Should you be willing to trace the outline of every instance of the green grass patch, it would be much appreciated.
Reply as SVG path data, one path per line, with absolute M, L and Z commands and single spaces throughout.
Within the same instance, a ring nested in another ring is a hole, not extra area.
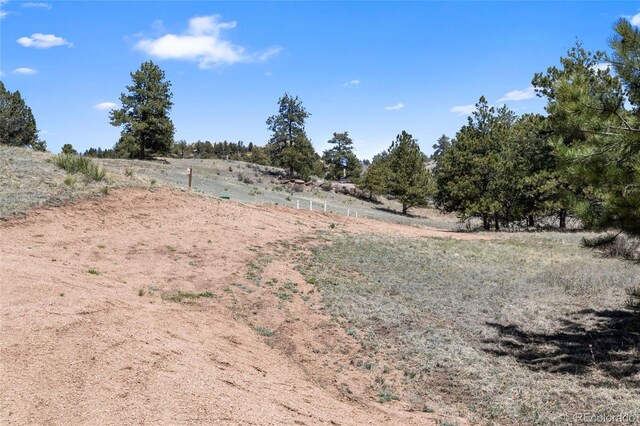
M 268 337 L 273 335 L 274 333 L 275 332 L 267 328 L 260 326 L 255 326 L 254 328 L 257 333 L 263 336 L 264 336 Z
M 80 173 L 90 180 L 99 181 L 105 178 L 106 174 L 105 169 L 90 158 L 78 155 L 60 153 L 52 157 L 51 161 L 57 166 L 71 174 Z
M 396 394 L 389 390 L 385 389 L 379 391 L 379 402 L 383 403 L 386 402 L 401 399 Z
M 201 298 L 213 298 L 213 293 L 209 291 L 198 293 L 178 291 L 174 293 L 163 294 L 162 299 L 180 303 L 186 300 L 193 300 Z

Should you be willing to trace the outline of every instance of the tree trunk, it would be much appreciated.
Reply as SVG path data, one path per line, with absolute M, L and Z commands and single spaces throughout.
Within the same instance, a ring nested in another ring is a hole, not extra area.
M 402 211 L 403 215 L 406 215 L 409 207 L 404 202 L 402 205 Z
M 494 215 L 494 228 L 495 232 L 499 232 L 500 229 L 499 224 L 498 216 L 496 215 Z
M 483 223 L 483 227 L 485 231 L 489 231 L 490 229 L 490 224 L 489 220 L 488 215 L 484 214 L 482 215 Z
M 535 225 L 534 216 L 532 215 L 528 215 L 527 222 L 527 226 L 530 227 L 534 227 Z
M 140 158 L 142 161 L 145 157 L 145 141 L 144 137 L 141 137 L 140 148 Z
M 559 217 L 560 225 L 559 224 L 560 229 L 566 229 L 566 219 L 567 213 L 566 209 L 561 209 L 559 213 Z

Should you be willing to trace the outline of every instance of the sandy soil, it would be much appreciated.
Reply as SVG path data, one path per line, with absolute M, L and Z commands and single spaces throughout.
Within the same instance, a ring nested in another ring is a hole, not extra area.
M 293 261 L 284 248 L 315 237 L 319 229 L 335 232 L 375 232 L 428 237 L 479 238 L 475 235 L 404 226 L 274 206 L 250 206 L 164 189 L 151 192 L 143 190 L 116 190 L 107 196 L 60 207 L 34 210 L 25 217 L 0 224 L 0 370 L 0 423 L 5 424 L 365 424 L 436 424 L 443 417 L 414 410 L 407 401 L 379 403 L 371 379 L 352 363 L 362 349 L 323 309 L 319 293 L 292 268 Z M 197 293 L 211 292 L 213 296 L 177 302 L 167 299 L 177 291 Z M 278 296 L 278 285 L 288 281 L 297 285 L 289 301 Z M 273 336 L 263 336 L 255 330 L 258 325 L 274 332 Z M 257 269 L 261 279 L 246 273 Z M 446 418 L 464 425 L 465 420 Z

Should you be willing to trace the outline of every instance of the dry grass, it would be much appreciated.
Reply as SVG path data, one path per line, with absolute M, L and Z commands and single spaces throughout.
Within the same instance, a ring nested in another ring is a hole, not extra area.
M 98 194 L 104 183 L 83 179 L 79 181 L 73 176 L 68 176 L 66 171 L 62 170 L 52 163 L 45 161 L 51 158 L 51 154 L 32 151 L 24 148 L 0 145 L 0 219 L 6 219 L 12 216 L 22 214 L 32 208 L 45 205 L 54 205 L 82 197 Z
M 638 267 L 582 249 L 579 244 L 583 234 L 517 234 L 493 241 L 466 241 L 354 235 L 335 232 L 335 225 L 321 235 L 309 258 L 301 257 L 310 239 L 289 248 L 292 260 L 298 260 L 309 282 L 320 287 L 325 304 L 350 335 L 360 341 L 368 357 L 360 361 L 363 373 L 368 374 L 382 402 L 399 398 L 426 412 L 430 406 L 449 406 L 455 414 L 507 424 L 571 424 L 573 413 L 586 412 L 604 414 L 640 413 L 640 356 L 638 332 L 625 305 L 627 287 L 638 286 Z M 101 189 L 125 186 L 186 186 L 186 167 L 194 167 L 194 191 L 216 197 L 223 195 L 244 203 L 276 203 L 293 206 L 300 200 L 327 200 L 331 210 L 343 215 L 347 209 L 361 211 L 361 215 L 411 225 L 431 225 L 452 229 L 456 219 L 422 210 L 423 217 L 405 217 L 386 210 L 395 204 L 374 205 L 339 194 L 314 189 L 299 193 L 276 182 L 277 170 L 243 163 L 217 160 L 171 160 L 167 163 L 129 160 L 95 160 L 108 170 L 106 182 L 70 181 L 65 172 L 46 162 L 48 155 L 23 149 L 0 146 L 0 219 L 38 206 L 101 193 Z M 289 302 L 297 287 L 284 280 L 272 289 L 280 300 Z M 209 293 L 179 293 L 168 295 L 181 301 L 213 296 Z M 259 284 L 260 265 L 248 269 L 247 277 Z M 270 329 L 255 331 L 268 334 Z
M 62 202 L 92 195 L 106 195 L 104 188 L 133 187 L 157 188 L 162 186 L 186 189 L 188 185 L 187 168 L 193 169 L 192 192 L 218 198 L 222 197 L 248 204 L 276 204 L 309 209 L 309 201 L 313 200 L 315 210 L 322 209 L 326 200 L 327 211 L 341 215 L 358 213 L 359 217 L 364 217 L 416 226 L 435 226 L 452 230 L 458 226 L 456 218 L 450 215 L 442 215 L 430 209 L 415 209 L 413 218 L 397 214 L 398 204 L 389 200 L 382 204 L 375 204 L 342 194 L 322 190 L 319 182 L 311 186 L 282 184 L 278 179 L 285 173 L 280 169 L 241 162 L 209 159 L 161 159 L 157 161 L 145 161 L 121 159 L 92 159 L 86 163 L 90 165 L 89 175 L 102 178 L 100 182 L 68 176 L 63 170 L 44 160 L 51 158 L 51 154 L 34 152 L 24 148 L 9 147 L 2 145 L 0 149 L 0 218 L 7 218 L 16 213 L 23 213 L 33 207 Z M 56 156 L 62 162 L 77 158 L 72 156 Z
M 632 314 L 624 308 L 625 288 L 638 284 L 638 267 L 612 259 L 601 258 L 579 247 L 581 235 L 550 233 L 545 235 L 522 234 L 495 241 L 462 241 L 443 239 L 408 239 L 360 236 L 333 236 L 328 244 L 315 247 L 303 270 L 321 289 L 324 301 L 351 335 L 357 336 L 372 358 L 384 359 L 401 372 L 405 398 L 412 398 L 424 404 L 431 400 L 457 407 L 460 413 L 475 413 L 477 418 L 507 424 L 571 424 L 574 414 L 580 412 L 611 414 L 640 412 L 640 354 L 638 330 L 633 328 Z M 372 374 L 384 377 L 381 365 Z M 389 384 L 379 379 L 373 385 L 382 387 Z

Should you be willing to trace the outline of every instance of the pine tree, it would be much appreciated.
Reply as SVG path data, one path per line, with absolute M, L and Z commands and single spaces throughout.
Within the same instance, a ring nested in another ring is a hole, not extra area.
M 451 147 L 446 150 L 436 167 L 435 174 L 437 187 L 436 204 L 443 212 L 456 212 L 462 220 L 475 217 L 482 218 L 484 228 L 488 230 L 493 225 L 497 231 L 505 215 L 510 215 L 511 206 L 509 202 L 509 186 L 512 182 L 511 171 L 506 167 L 507 163 L 503 161 L 502 145 L 508 140 L 511 127 L 515 121 L 515 115 L 505 107 L 497 109 L 489 105 L 485 98 L 481 97 L 474 111 L 468 119 L 468 124 L 457 133 Z
M 61 151 L 63 154 L 70 155 L 76 155 L 79 153 L 73 148 L 72 144 L 64 144 L 62 147 Z
M 558 106 L 558 89 L 563 81 L 571 81 L 575 78 L 586 78 L 594 93 L 606 94 L 620 91 L 620 82 L 606 70 L 598 70 L 599 66 L 606 62 L 606 53 L 599 51 L 593 52 L 585 50 L 579 42 L 567 52 L 566 57 L 560 58 L 561 67 L 548 67 L 546 74 L 540 73 L 535 74 L 532 83 L 538 95 L 547 98 L 547 105 L 549 137 L 555 148 L 556 154 L 572 148 L 582 146 L 589 137 L 588 133 L 583 131 L 573 118 L 571 111 Z M 570 171 L 574 168 L 571 161 L 565 162 L 560 161 L 558 167 L 553 176 L 554 183 L 553 190 L 555 194 L 553 202 L 549 203 L 558 215 L 561 229 L 565 227 L 568 215 L 582 212 L 581 216 L 586 225 L 590 226 L 592 221 L 584 213 L 590 211 L 589 206 L 593 201 L 593 190 L 588 183 L 577 174 Z M 561 156 L 556 155 L 556 159 L 560 160 Z
M 374 194 L 381 195 L 385 193 L 389 174 L 388 154 L 385 150 L 383 152 L 375 156 L 363 176 L 360 186 L 363 190 L 369 191 L 369 200 L 372 200 Z
M 451 145 L 451 141 L 449 137 L 443 134 L 432 147 L 435 150 L 431 158 L 432 160 L 437 161 L 441 158 L 444 153 Z
M 348 136 L 348 132 L 341 133 L 333 133 L 333 137 L 327 142 L 333 146 L 329 149 L 324 151 L 323 155 L 323 159 L 327 168 L 327 178 L 337 180 L 344 177 L 355 182 L 360 176 L 363 167 L 353 151 L 353 140 Z
M 120 97 L 122 108 L 111 110 L 110 115 L 110 123 L 114 126 L 123 126 L 120 139 L 116 145 L 115 149 L 132 158 L 137 157 L 144 160 L 148 155 L 169 153 L 173 144 L 174 126 L 169 117 L 169 113 L 173 104 L 171 100 L 172 96 L 170 89 L 171 83 L 165 80 L 165 72 L 152 61 L 143 63 L 138 71 L 130 74 L 134 84 L 126 87 L 128 94 L 122 93 Z
M 266 147 L 270 155 L 272 164 L 288 169 L 290 177 L 296 175 L 305 178 L 318 171 L 319 158 L 305 132 L 305 121 L 311 115 L 306 110 L 298 97 L 291 97 L 287 92 L 278 100 L 279 108 L 278 113 L 268 118 L 266 123 L 272 135 Z
M 412 135 L 403 130 L 389 148 L 388 163 L 389 172 L 386 187 L 387 193 L 397 198 L 402 205 L 402 213 L 406 215 L 409 208 L 419 206 L 425 206 L 428 202 L 428 196 L 432 195 L 432 188 L 431 175 L 425 165 L 425 156 L 421 151 L 416 139 L 413 139 Z
M 583 136 L 577 143 L 567 144 L 560 137 L 555 143 L 557 154 L 566 175 L 588 189 L 578 212 L 583 222 L 599 230 L 615 230 L 614 234 L 585 241 L 586 246 L 599 247 L 621 243 L 625 246 L 626 236 L 640 237 L 640 31 L 624 19 L 620 19 L 614 27 L 615 33 L 610 42 L 613 52 L 609 59 L 617 75 L 612 75 L 608 69 L 578 69 L 564 75 L 556 82 L 555 102 L 550 98 L 549 107 L 563 118 L 561 125 Z M 628 306 L 640 317 L 640 287 L 628 288 Z M 640 261 L 637 249 L 623 253 L 629 259 Z M 626 108 L 625 99 L 629 102 L 631 108 Z
M 633 236 L 640 236 L 640 68 L 640 32 L 623 18 L 615 26 L 615 34 L 610 43 L 613 50 L 610 60 L 618 77 L 611 75 L 608 69 L 575 69 L 562 75 L 555 83 L 555 103 L 550 102 L 549 108 L 562 118 L 560 125 L 575 134 L 580 134 L 581 138 L 568 145 L 561 137 L 556 141 L 555 149 L 567 175 L 585 188 L 584 202 L 580 206 L 579 214 L 585 223 L 597 229 L 616 229 Z M 631 105 L 630 109 L 625 108 L 625 97 Z
M 0 143 L 15 146 L 25 146 L 33 149 L 42 151 L 46 150 L 46 142 L 38 140 L 38 133 L 34 117 L 31 108 L 27 106 L 19 91 L 11 92 L 6 89 L 3 82 L 0 80 Z

